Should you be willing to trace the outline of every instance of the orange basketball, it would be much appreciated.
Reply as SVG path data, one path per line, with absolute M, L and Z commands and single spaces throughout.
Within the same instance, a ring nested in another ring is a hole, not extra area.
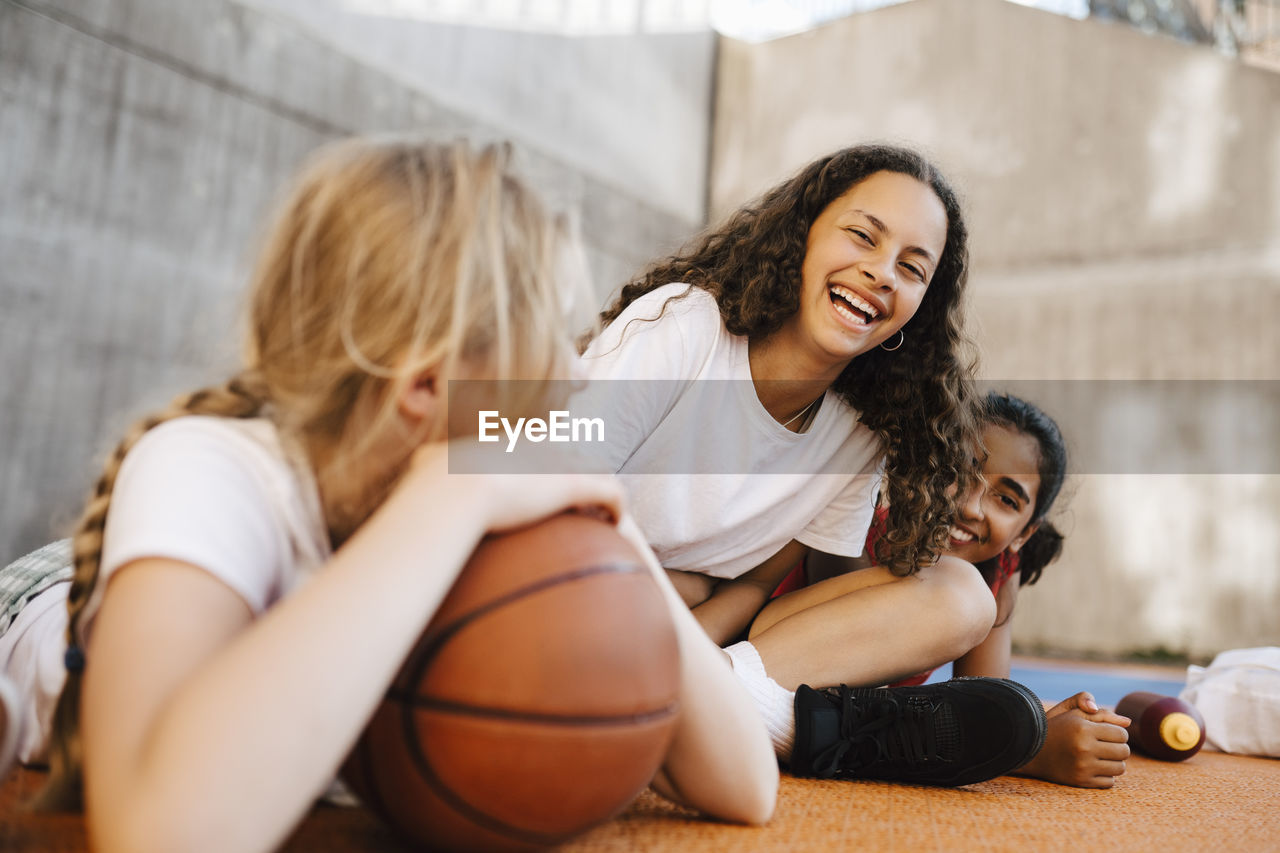
M 511 533 L 489 537 L 477 549 L 402 668 L 344 767 L 344 777 L 368 805 L 416 843 L 443 849 L 521 849 L 555 845 L 615 815 L 646 787 L 662 763 L 676 723 L 679 688 L 678 642 L 661 592 L 636 553 L 611 525 L 582 515 L 566 514 Z

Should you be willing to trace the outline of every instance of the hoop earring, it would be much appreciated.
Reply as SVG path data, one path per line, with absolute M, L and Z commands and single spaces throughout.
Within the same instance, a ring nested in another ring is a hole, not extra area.
M 902 329 L 899 329 L 899 333 L 900 337 L 898 343 L 892 347 L 886 346 L 884 342 L 880 346 L 883 350 L 892 352 L 900 349 L 905 341 L 905 334 Z

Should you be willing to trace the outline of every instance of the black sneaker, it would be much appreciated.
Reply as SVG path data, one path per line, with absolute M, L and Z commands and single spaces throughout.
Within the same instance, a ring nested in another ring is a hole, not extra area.
M 1041 702 L 1025 686 L 1005 679 L 965 677 L 930 685 L 890 688 L 830 688 L 820 691 L 800 684 L 795 699 L 796 734 L 789 768 L 794 775 L 821 778 L 875 779 L 944 786 L 965 785 L 994 778 L 1022 766 L 1040 751 L 1046 736 L 1046 716 Z

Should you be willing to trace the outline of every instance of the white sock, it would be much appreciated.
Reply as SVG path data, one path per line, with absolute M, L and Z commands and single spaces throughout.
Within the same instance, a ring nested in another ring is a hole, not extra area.
M 794 719 L 794 707 L 795 693 L 787 690 L 767 675 L 761 658 L 755 647 L 750 642 L 742 641 L 724 649 L 731 659 L 733 670 L 754 701 L 763 719 L 778 757 L 784 760 L 789 759 L 794 741 L 795 724 Z

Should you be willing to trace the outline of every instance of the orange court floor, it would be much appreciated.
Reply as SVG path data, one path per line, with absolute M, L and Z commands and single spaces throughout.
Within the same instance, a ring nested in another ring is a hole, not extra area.
M 1164 853 L 1168 851 L 1280 851 L 1280 760 L 1237 756 L 1204 751 L 1185 762 L 1173 764 L 1135 756 L 1117 785 L 1109 790 L 1074 789 L 1019 777 L 1005 777 L 953 790 L 873 782 L 816 781 L 783 776 L 775 818 L 765 827 L 730 826 L 709 821 L 647 793 L 615 819 L 557 849 L 569 853 L 660 851 L 672 853 L 723 853 L 727 851 L 1015 851 L 1019 853 L 1038 851 Z M 0 851 L 7 853 L 77 853 L 87 850 L 83 822 L 79 816 L 29 814 L 18 805 L 38 788 L 44 773 L 19 769 L 0 788 Z M 366 853 L 409 850 L 366 809 L 318 806 L 282 848 L 290 853 Z
M 743 851 L 1013 851 L 1029 853 L 1036 851 L 1166 853 L 1170 851 L 1280 851 L 1280 760 L 1230 755 L 1205 750 L 1182 763 L 1165 763 L 1134 754 L 1114 788 L 1107 790 L 1076 789 L 1012 775 L 952 790 L 876 782 L 820 781 L 783 776 L 775 818 L 765 827 L 720 825 L 647 792 L 616 818 L 557 849 L 570 853 L 658 851 L 665 853 L 715 853 Z M 72 853 L 87 850 L 82 818 L 77 816 L 33 814 L 21 807 L 45 779 L 41 771 L 18 769 L 0 787 L 0 852 L 14 853 Z M 367 809 L 317 806 L 282 848 L 291 853 L 365 853 L 409 850 Z M 1062 689 L 1092 689 L 1106 705 L 1117 701 L 1108 691 L 1170 687 L 1162 692 L 1176 693 L 1176 671 L 1095 664 L 1074 665 L 1020 658 L 1013 668 L 1049 699 L 1060 699 L 1057 680 L 1065 673 Z

